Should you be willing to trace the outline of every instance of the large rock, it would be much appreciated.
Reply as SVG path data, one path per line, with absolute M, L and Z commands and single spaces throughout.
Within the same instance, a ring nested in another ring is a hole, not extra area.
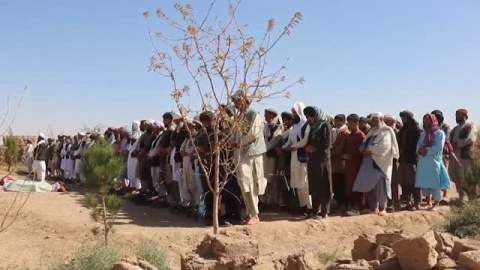
M 141 267 L 142 269 L 147 270 L 158 270 L 158 268 L 154 266 L 145 260 L 141 259 L 139 259 L 137 265 Z
M 480 245 L 478 245 L 475 243 L 471 243 L 465 240 L 457 240 L 459 241 L 455 241 L 451 254 L 453 259 L 456 260 L 460 259 L 459 258 L 459 255 L 463 252 L 480 250 Z
M 220 265 L 218 261 L 214 260 L 201 258 L 201 257 L 196 254 L 191 254 L 186 256 L 182 256 L 181 261 L 181 270 L 202 270 L 207 269 L 224 270 L 228 270 L 228 267 L 224 265 Z
M 466 252 L 460 253 L 458 262 L 459 266 L 463 269 L 470 270 L 479 270 L 480 268 L 480 251 L 470 251 Z
M 376 237 L 376 244 L 379 246 L 393 247 L 393 244 L 398 241 L 401 240 L 409 238 L 404 235 L 399 233 L 383 233 L 381 234 L 377 234 Z
M 437 241 L 436 251 L 440 254 L 443 253 L 447 254 L 451 254 L 455 241 L 459 240 L 460 239 L 448 233 L 436 232 L 435 230 L 434 234 Z
M 251 267 L 256 264 L 259 256 L 259 252 L 258 243 L 247 236 L 239 237 L 240 236 L 231 237 L 220 235 L 207 235 L 202 242 L 197 248 L 196 253 L 203 258 L 211 258 L 222 261 L 235 262 L 238 266 Z
M 215 235 L 210 235 L 209 233 L 197 247 L 195 254 L 182 257 L 182 269 L 188 270 L 201 269 L 214 269 L 218 270 L 223 269 L 235 269 L 237 270 L 250 269 L 257 264 L 259 253 L 258 243 L 246 235 L 238 234 L 229 236 L 221 234 Z
M 377 260 L 381 262 L 389 258 L 394 256 L 394 254 L 393 249 L 390 248 L 386 246 L 380 245 L 376 247 L 375 254 L 375 260 Z
M 276 270 L 296 270 L 300 269 L 303 270 L 311 270 L 322 269 L 322 265 L 318 259 L 313 253 L 309 252 L 310 253 L 303 254 L 291 255 L 284 259 L 276 261 L 274 265 Z
M 136 265 L 131 264 L 127 262 L 120 262 L 122 263 L 115 264 L 112 268 L 112 270 L 143 270 L 142 268 Z
M 433 268 L 437 264 L 437 260 L 438 254 L 435 249 L 437 245 L 433 232 L 429 232 L 423 236 L 410 239 L 405 239 L 397 241 L 393 246 L 393 250 L 397 257 L 402 268 L 402 269 L 417 270 L 425 270 Z
M 402 270 L 402 269 L 398 260 L 396 257 L 393 257 L 383 261 L 381 265 L 375 268 L 375 270 Z
M 450 258 L 443 258 L 438 261 L 434 269 L 437 270 L 442 270 L 453 269 L 457 267 L 457 265 L 455 261 Z
M 375 255 L 376 243 L 369 239 L 367 235 L 363 234 L 365 235 L 360 235 L 354 242 L 354 246 L 351 252 L 352 254 L 352 259 L 355 260 L 366 260 L 368 261 L 375 260 Z
M 373 268 L 369 266 L 362 266 L 355 264 L 340 264 L 342 265 L 338 265 L 333 268 L 329 268 L 329 269 L 336 270 L 370 270 Z

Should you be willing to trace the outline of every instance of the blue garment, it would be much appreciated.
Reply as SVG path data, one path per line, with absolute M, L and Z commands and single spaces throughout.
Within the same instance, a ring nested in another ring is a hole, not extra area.
M 428 148 L 428 152 L 426 156 L 419 156 L 419 160 L 417 166 L 415 186 L 418 188 L 438 190 L 445 189 L 450 189 L 450 179 L 443 162 L 443 150 L 445 142 L 445 135 L 443 131 L 439 130 L 435 132 L 435 139 L 431 146 Z M 417 152 L 422 147 L 426 134 L 424 131 L 421 135 L 417 144 Z

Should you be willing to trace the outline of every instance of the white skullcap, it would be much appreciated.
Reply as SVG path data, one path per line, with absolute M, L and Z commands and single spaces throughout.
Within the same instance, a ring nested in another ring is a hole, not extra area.
M 40 137 L 44 139 L 46 138 L 45 134 L 43 133 L 39 133 L 38 137 Z
M 78 135 L 80 136 L 84 136 L 87 135 L 83 132 L 79 132 Z
M 371 116 L 372 118 L 376 117 L 378 118 L 382 118 L 385 116 L 380 112 L 375 112 L 377 113 L 372 113 Z
M 392 115 L 386 114 L 384 117 L 385 120 L 388 120 L 397 121 L 396 117 Z
M 173 120 L 182 120 L 183 118 L 180 114 L 174 113 L 173 116 Z
M 145 122 L 143 123 L 150 125 L 152 125 L 154 122 L 154 120 L 145 120 Z

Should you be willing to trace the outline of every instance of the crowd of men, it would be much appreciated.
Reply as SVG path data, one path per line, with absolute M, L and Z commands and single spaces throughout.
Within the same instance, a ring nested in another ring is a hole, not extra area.
M 354 114 L 329 117 L 316 107 L 306 106 L 302 102 L 295 103 L 290 111 L 279 113 L 273 109 L 265 110 L 264 116 L 253 109 L 248 98 L 238 93 L 232 99 L 235 110 L 243 112 L 248 126 L 231 144 L 239 158 L 235 159 L 234 174 L 224 174 L 226 168 L 218 169 L 222 182 L 227 182 L 220 196 L 219 216 L 222 224 L 235 223 L 250 225 L 260 223 L 259 212 L 268 210 L 287 211 L 306 218 L 317 219 L 327 218 L 331 212 L 330 203 L 334 199 L 336 213 L 347 216 L 366 214 L 385 215 L 389 209 L 420 210 L 424 199 L 428 210 L 435 210 L 441 201 L 446 201 L 451 179 L 455 184 L 461 198 L 465 197 L 461 184 L 472 163 L 476 132 L 475 126 L 468 121 L 468 111 L 462 108 L 456 112 L 457 125 L 452 131 L 444 121 L 443 113 L 439 109 L 422 117 L 420 125 L 410 111 L 402 111 L 398 117 L 376 113 L 363 117 Z M 162 122 L 150 120 L 133 121 L 131 130 L 110 128 L 102 135 L 79 133 L 75 137 L 59 136 L 57 140 L 47 139 L 41 134 L 33 151 L 34 163 L 37 180 L 44 180 L 47 172 L 52 176 L 83 183 L 82 155 L 101 137 L 114 146 L 125 163 L 125 172 L 120 178 L 117 192 L 128 193 L 135 202 L 161 208 L 170 208 L 172 212 L 183 214 L 211 225 L 213 215 L 212 174 L 206 175 L 201 165 L 212 168 L 213 164 L 204 158 L 219 150 L 212 146 L 212 138 L 215 134 L 215 124 L 227 115 L 205 111 L 191 121 L 178 114 L 164 113 Z

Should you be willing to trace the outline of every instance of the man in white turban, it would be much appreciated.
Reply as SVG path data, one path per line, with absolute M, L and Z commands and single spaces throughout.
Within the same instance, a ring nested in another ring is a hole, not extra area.
M 306 217 L 312 208 L 312 202 L 310 197 L 308 179 L 307 153 L 305 151 L 305 146 L 307 145 L 310 129 L 306 116 L 304 114 L 305 105 L 301 102 L 298 102 L 293 105 L 292 112 L 294 119 L 294 124 L 290 133 L 288 140 L 282 148 L 286 151 L 291 151 L 291 175 L 290 186 L 292 189 L 296 189 L 300 207 L 303 215 Z
M 375 113 L 371 115 L 371 128 L 364 140 L 361 151 L 364 156 L 360 170 L 355 181 L 353 191 L 358 192 L 367 193 L 367 197 L 370 209 L 368 213 L 373 214 L 385 215 L 388 199 L 392 197 L 391 192 L 391 185 L 393 165 L 393 159 L 399 157 L 399 153 L 398 146 L 393 129 L 384 124 L 384 118 L 382 113 Z

